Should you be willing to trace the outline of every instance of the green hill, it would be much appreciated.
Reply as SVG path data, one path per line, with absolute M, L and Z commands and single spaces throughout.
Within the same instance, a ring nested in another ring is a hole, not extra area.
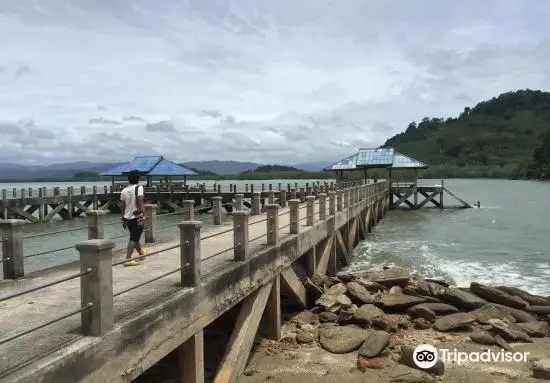
M 530 90 L 520 90 L 504 93 L 493 99 L 479 103 L 471 108 L 467 106 L 457 118 L 423 118 L 419 123 L 411 122 L 406 131 L 387 140 L 383 147 L 393 146 L 400 152 L 416 158 L 431 165 L 426 177 L 500 177 L 505 178 L 538 177 L 544 164 L 540 162 L 548 161 L 549 151 L 543 147 L 545 136 L 550 144 L 550 93 Z M 535 151 L 539 147 L 539 160 L 534 161 Z

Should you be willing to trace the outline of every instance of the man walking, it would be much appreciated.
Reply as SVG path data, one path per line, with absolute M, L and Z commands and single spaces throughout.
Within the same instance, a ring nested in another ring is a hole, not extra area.
M 144 190 L 143 186 L 139 185 L 140 171 L 134 170 L 128 174 L 129 185 L 122 190 L 120 198 L 123 204 L 122 213 L 122 227 L 129 232 L 129 240 L 127 249 L 126 260 L 131 258 L 135 249 L 140 256 L 140 260 L 144 261 L 146 254 L 145 250 L 141 246 L 139 242 L 143 231 L 145 211 L 144 204 Z M 136 260 L 129 260 L 123 264 L 126 266 L 135 266 L 140 265 L 140 261 Z

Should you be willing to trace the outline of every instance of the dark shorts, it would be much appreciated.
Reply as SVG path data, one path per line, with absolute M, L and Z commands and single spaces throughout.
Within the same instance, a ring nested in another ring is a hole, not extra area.
M 135 242 L 139 242 L 140 239 L 143 231 L 143 226 L 140 227 L 138 224 L 138 220 L 136 219 L 131 219 L 126 221 L 127 227 L 130 234 L 129 240 Z

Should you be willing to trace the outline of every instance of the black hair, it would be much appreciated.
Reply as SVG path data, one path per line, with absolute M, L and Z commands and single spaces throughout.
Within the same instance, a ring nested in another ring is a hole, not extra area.
M 134 185 L 139 183 L 141 173 L 137 170 L 132 170 L 128 175 L 128 180 L 130 184 Z

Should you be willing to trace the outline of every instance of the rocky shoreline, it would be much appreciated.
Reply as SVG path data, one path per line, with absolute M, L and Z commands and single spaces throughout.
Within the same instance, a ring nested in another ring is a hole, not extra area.
M 446 364 L 440 360 L 432 367 L 424 370 L 417 366 L 413 358 L 414 350 L 423 337 L 419 335 L 413 344 L 404 340 L 406 332 L 432 333 L 432 340 L 450 340 L 453 334 L 463 334 L 468 338 L 464 341 L 496 351 L 512 351 L 517 343 L 532 343 L 539 338 L 550 337 L 550 297 L 534 295 L 517 288 L 504 286 L 490 286 L 474 282 L 467 288 L 455 287 L 446 282 L 409 274 L 405 269 L 384 269 L 376 271 L 351 273 L 343 272 L 334 277 L 316 275 L 303 281 L 314 305 L 308 310 L 293 314 L 285 325 L 285 332 L 280 344 L 312 346 L 316 345 L 332 354 L 356 354 L 356 369 L 365 373 L 382 370 L 393 364 L 392 374 L 387 379 L 391 382 L 432 382 L 445 376 Z M 530 378 L 550 380 L 550 355 L 545 358 L 532 357 L 528 360 Z M 263 341 L 267 349 L 275 347 L 272 341 Z M 244 375 L 251 376 L 254 370 L 250 370 Z

